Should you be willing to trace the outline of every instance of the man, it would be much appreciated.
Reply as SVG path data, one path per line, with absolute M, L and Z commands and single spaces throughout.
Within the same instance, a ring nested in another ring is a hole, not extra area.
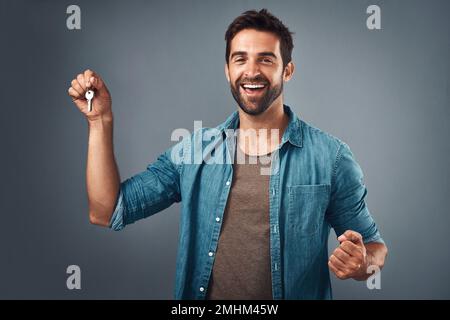
M 87 174 L 90 222 L 120 230 L 126 225 L 161 211 L 175 202 L 182 202 L 175 294 L 175 299 L 331 299 L 329 269 L 340 279 L 365 280 L 371 275 L 367 272 L 369 266 L 383 267 L 387 249 L 365 204 L 366 189 L 362 181 L 363 175 L 348 146 L 338 139 L 300 120 L 283 101 L 283 83 L 291 80 L 295 68 L 291 58 L 293 44 L 291 32 L 275 17 L 264 9 L 260 11 L 247 11 L 233 21 L 226 32 L 226 54 L 225 73 L 239 109 L 218 127 L 199 130 L 165 152 L 143 172 L 121 183 L 113 151 L 113 117 L 110 95 L 101 77 L 88 69 L 73 80 L 69 93 L 77 107 L 88 118 L 89 138 Z M 204 151 L 212 141 L 218 141 L 222 148 L 214 148 L 213 153 L 227 159 L 224 163 L 210 162 Z M 340 245 L 328 258 L 327 242 L 331 226 L 336 231 Z M 92 112 L 88 110 L 84 94 L 90 87 L 96 91 Z M 263 157 L 270 160 L 269 174 L 263 174 Z M 199 153 L 194 147 L 199 140 L 202 148 Z M 257 134 L 234 134 L 249 131 Z M 239 157 L 245 161 L 233 161 Z

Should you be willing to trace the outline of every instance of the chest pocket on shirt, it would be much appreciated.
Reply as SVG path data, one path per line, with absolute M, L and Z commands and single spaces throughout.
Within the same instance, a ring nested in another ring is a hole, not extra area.
M 289 199 L 288 224 L 289 229 L 294 231 L 299 236 L 310 236 L 318 232 L 323 223 L 325 212 L 328 207 L 330 185 L 320 184 L 322 185 L 302 185 L 288 186 Z

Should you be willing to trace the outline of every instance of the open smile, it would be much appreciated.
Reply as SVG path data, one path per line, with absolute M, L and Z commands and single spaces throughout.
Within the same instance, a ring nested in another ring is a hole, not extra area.
M 267 85 L 266 83 L 243 83 L 245 84 L 241 84 L 240 86 L 244 92 L 248 95 L 258 95 L 260 94 L 266 89 Z

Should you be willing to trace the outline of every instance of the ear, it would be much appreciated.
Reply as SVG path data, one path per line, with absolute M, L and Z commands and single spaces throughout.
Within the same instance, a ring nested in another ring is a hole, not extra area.
M 226 79 L 227 77 L 227 81 L 230 82 L 230 77 L 229 72 L 228 65 L 226 62 L 224 68 Z
M 295 67 L 294 63 L 291 60 L 286 66 L 284 70 L 283 76 L 283 80 L 286 82 L 287 82 L 292 78 L 294 73 Z

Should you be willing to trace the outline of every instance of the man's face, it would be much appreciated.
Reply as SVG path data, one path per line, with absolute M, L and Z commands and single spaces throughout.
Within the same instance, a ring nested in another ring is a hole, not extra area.
M 259 115 L 269 108 L 276 99 L 281 95 L 283 88 L 283 81 L 287 81 L 291 78 L 293 69 L 292 63 L 288 64 L 287 72 L 283 73 L 283 63 L 280 50 L 280 42 L 277 36 L 269 32 L 258 31 L 253 29 L 244 29 L 235 35 L 231 42 L 230 49 L 229 63 L 225 67 L 225 72 L 231 88 L 232 95 L 242 110 L 248 114 L 255 115 Z

